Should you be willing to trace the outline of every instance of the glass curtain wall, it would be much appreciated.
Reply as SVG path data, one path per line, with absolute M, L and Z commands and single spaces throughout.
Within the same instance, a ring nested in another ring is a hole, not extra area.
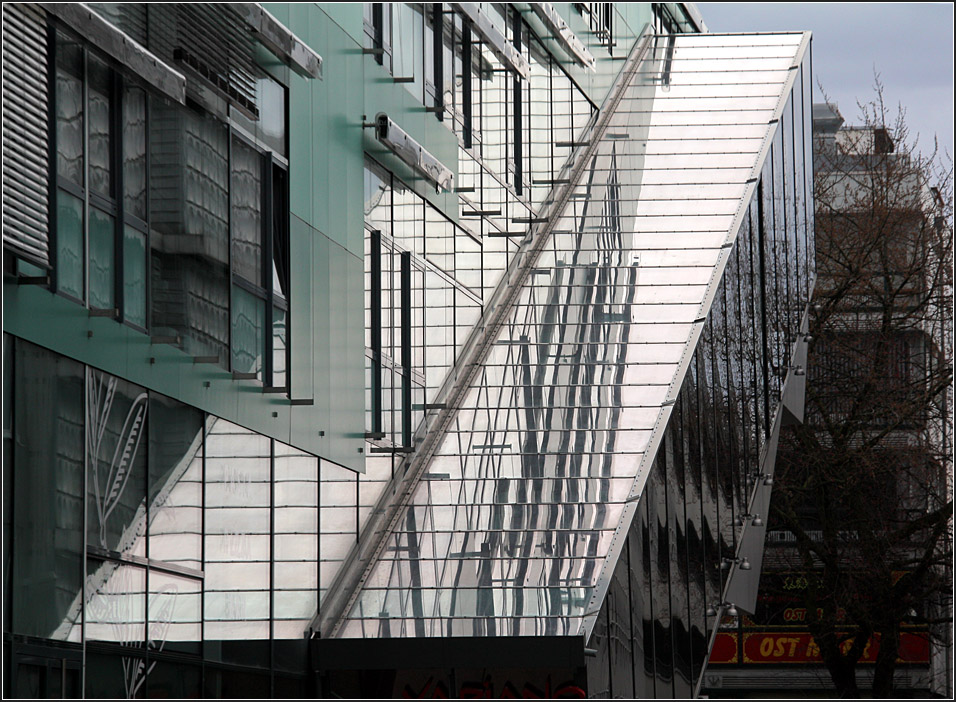
M 425 103 L 441 94 L 441 117 L 459 137 L 459 195 L 461 203 L 459 226 L 452 223 L 378 164 L 367 160 L 365 175 L 366 261 L 366 431 L 372 439 L 369 452 L 406 446 L 420 423 L 501 276 L 536 217 L 540 205 L 571 152 L 575 138 L 591 118 L 594 107 L 511 8 L 490 6 L 495 26 L 520 48 L 532 67 L 530 80 L 522 80 L 505 67 L 459 13 L 422 11 L 419 6 L 397 6 L 366 9 L 366 42 L 384 49 L 383 65 L 397 65 L 394 36 L 399 19 L 410 27 L 425 23 L 426 53 L 411 64 L 424 75 Z M 406 87 L 422 98 L 421 85 L 408 83 Z M 434 29 L 442 23 L 440 52 Z M 403 332 L 410 338 L 403 361 Z
M 630 615 L 636 696 L 691 697 L 705 658 L 714 621 L 703 616 L 707 606 L 720 603 L 728 572 L 720 567 L 723 558 L 734 558 L 742 524 L 759 472 L 760 450 L 767 440 L 792 349 L 813 283 L 812 204 L 810 185 L 811 143 L 805 138 L 812 118 L 807 94 L 810 68 L 808 59 L 797 68 L 797 78 L 786 102 L 754 195 L 749 204 L 668 425 L 653 470 L 628 533 L 627 559 L 633 608 Z M 612 663 L 611 696 L 632 695 L 630 670 Z M 613 607 L 610 593 L 601 615 L 626 627 L 629 618 Z M 736 630 L 736 621 L 728 616 L 721 625 Z
M 51 689 L 52 678 L 38 668 L 36 651 L 42 649 L 57 666 L 74 651 L 86 655 L 86 697 L 231 696 L 301 694 L 306 690 L 307 653 L 304 635 L 330 582 L 353 544 L 383 481 L 374 461 L 364 476 L 27 342 L 5 335 L 5 391 L 12 402 L 5 417 L 5 502 L 9 507 L 5 547 L 7 634 L 17 639 L 11 650 L 12 690 Z
M 577 635 L 596 612 L 595 647 L 608 655 L 593 664 L 611 669 L 610 690 L 671 696 L 690 696 L 715 622 L 704 619 L 706 605 L 718 603 L 728 574 L 720 560 L 734 556 L 759 461 L 776 407 L 812 276 L 812 254 L 807 249 L 809 209 L 803 136 L 809 107 L 800 99 L 808 71 L 803 34 L 752 36 L 659 36 L 629 82 L 609 124 L 570 184 L 570 196 L 447 430 L 337 635 L 345 638 L 395 636 Z M 619 689 L 612 671 L 629 671 L 628 656 L 641 674 Z M 627 546 L 609 558 L 621 523 L 631 524 Z M 375 214 L 369 226 L 381 230 L 384 216 Z M 629 592 L 629 616 L 619 602 Z M 628 496 L 643 485 L 639 503 Z M 425 250 L 433 229 L 425 225 Z
M 460 199 L 461 227 L 482 243 L 482 267 L 481 298 L 489 295 L 514 254 L 518 242 L 527 232 L 560 169 L 570 155 L 573 141 L 587 123 L 596 109 L 534 35 L 517 10 L 507 5 L 487 4 L 482 8 L 493 25 L 530 65 L 530 76 L 526 81 L 504 65 L 459 12 L 443 11 L 443 4 L 397 3 L 383 6 L 365 4 L 365 39 L 367 48 L 382 51 L 375 58 L 459 137 L 459 181 L 456 188 Z

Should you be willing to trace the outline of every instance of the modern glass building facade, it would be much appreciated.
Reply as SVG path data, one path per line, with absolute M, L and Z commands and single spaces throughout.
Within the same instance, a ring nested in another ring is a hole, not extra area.
M 717 621 L 704 610 L 746 604 L 753 551 L 780 424 L 798 416 L 802 317 L 813 278 L 808 34 L 708 35 L 693 5 L 528 5 L 4 6 L 4 165 L 4 693 L 16 696 L 344 696 L 527 690 L 558 696 L 689 696 L 699 682 Z
M 316 622 L 323 636 L 319 649 L 353 670 L 371 659 L 387 662 L 392 638 L 581 637 L 595 647 L 580 688 L 592 696 L 691 696 L 701 673 L 716 619 L 705 617 L 706 604 L 720 604 L 733 571 L 760 558 L 743 547 L 744 525 L 752 536 L 763 524 L 753 506 L 763 502 L 780 425 L 800 412 L 781 403 L 794 361 L 813 273 L 809 114 L 810 75 L 804 35 L 723 36 L 649 36 L 637 43 L 600 115 L 588 124 L 511 264 L 495 302 L 468 337 L 455 336 L 457 366 L 436 394 L 426 392 L 435 417 L 420 428 L 406 477 L 376 505 L 382 517 L 352 563 L 358 583 L 341 576 L 334 591 L 344 602 L 338 619 L 334 602 Z M 330 670 L 326 691 L 347 694 L 398 694 L 423 687 L 424 673 L 373 680 Z M 469 665 L 429 670 L 450 692 Z M 371 237 L 379 237 L 381 217 L 372 209 Z M 338 641 L 368 638 L 366 648 Z M 531 679 L 540 690 L 549 671 Z

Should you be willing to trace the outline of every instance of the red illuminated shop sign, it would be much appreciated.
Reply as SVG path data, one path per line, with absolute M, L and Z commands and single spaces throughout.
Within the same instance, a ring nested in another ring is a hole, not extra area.
M 822 663 L 822 658 L 818 647 L 810 633 L 788 632 L 743 633 L 742 663 L 758 664 L 762 663 L 787 664 Z M 901 636 L 898 663 L 929 663 L 929 641 L 924 635 L 903 632 Z M 875 663 L 879 647 L 879 636 L 874 636 L 867 645 L 859 663 Z M 844 645 L 847 650 L 852 643 L 847 641 Z M 736 662 L 734 661 L 715 661 L 712 656 L 711 662 Z
M 738 663 L 738 633 L 732 633 L 718 632 L 716 636 L 709 660 L 710 664 L 733 663 Z

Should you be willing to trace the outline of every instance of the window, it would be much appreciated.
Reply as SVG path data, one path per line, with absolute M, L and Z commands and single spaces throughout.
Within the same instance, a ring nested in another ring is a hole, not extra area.
M 669 34 L 680 33 L 681 29 L 672 14 L 664 4 L 660 3 L 652 3 L 652 10 L 654 21 L 654 29 L 656 34 Z
M 587 17 L 589 27 L 594 33 L 599 43 L 611 50 L 615 44 L 613 33 L 613 24 L 614 10 L 613 3 L 578 3 L 577 6 L 583 15 Z
M 256 379 L 273 388 L 288 389 L 289 244 L 288 240 L 287 99 L 285 87 L 265 74 L 256 79 L 254 109 L 228 107 L 226 120 L 153 97 L 64 30 L 56 30 L 53 112 L 56 174 L 56 192 L 53 216 L 55 235 L 55 286 L 58 293 L 88 306 L 92 315 L 112 317 L 179 346 L 195 358 L 228 367 L 238 379 Z
M 59 30 L 56 34 L 54 97 L 53 101 L 56 150 L 56 189 L 54 218 L 56 239 L 56 290 L 62 294 L 87 305 L 94 314 L 114 317 L 142 330 L 146 330 L 146 247 L 147 233 L 146 198 L 146 94 L 77 41 Z
M 371 50 L 375 57 L 375 61 L 391 72 L 392 64 L 391 23 L 392 19 L 391 4 L 387 3 L 364 3 L 364 30 L 366 38 L 366 48 Z

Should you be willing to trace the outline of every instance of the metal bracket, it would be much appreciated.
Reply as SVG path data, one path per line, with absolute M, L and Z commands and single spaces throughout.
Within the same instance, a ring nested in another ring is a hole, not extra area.
M 221 361 L 217 355 L 211 355 L 209 356 L 193 356 L 193 364 L 217 364 Z
M 90 317 L 106 317 L 115 319 L 119 317 L 119 312 L 117 308 L 94 308 L 90 307 L 88 312 Z

